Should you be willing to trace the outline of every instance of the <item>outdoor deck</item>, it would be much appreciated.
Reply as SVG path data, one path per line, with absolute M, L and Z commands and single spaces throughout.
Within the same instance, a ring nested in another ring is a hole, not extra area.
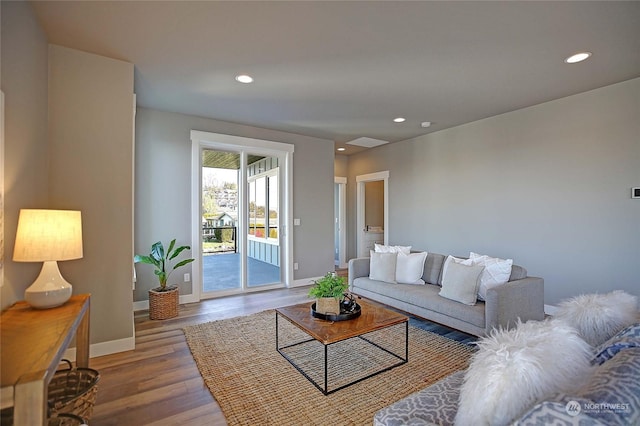
M 203 290 L 206 292 L 220 290 L 226 290 L 240 287 L 240 253 L 225 253 L 223 254 L 211 254 L 203 256 Z M 248 287 L 256 287 L 281 282 L 279 267 L 248 257 Z

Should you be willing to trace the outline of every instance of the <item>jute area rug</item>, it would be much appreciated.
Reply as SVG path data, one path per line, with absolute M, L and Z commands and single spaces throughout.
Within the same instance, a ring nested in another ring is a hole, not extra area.
M 229 425 L 371 425 L 375 413 L 380 409 L 439 380 L 455 371 L 466 368 L 473 351 L 471 347 L 409 325 L 409 362 L 326 396 L 297 371 L 276 349 L 275 336 L 275 311 L 269 310 L 257 314 L 190 326 L 184 329 L 186 339 L 204 381 L 221 408 Z M 362 341 L 356 338 L 330 346 L 330 381 L 355 374 L 351 369 L 371 368 L 367 364 L 378 366 L 379 362 L 389 362 L 382 356 L 369 354 L 359 346 L 357 355 L 350 345 L 362 345 Z M 323 347 L 318 341 L 304 346 L 296 346 L 293 350 L 307 353 L 292 353 L 311 374 L 320 374 L 317 378 L 323 377 Z M 379 331 L 368 337 L 380 343 L 394 345 L 404 353 L 404 324 L 388 330 Z M 306 340 L 308 336 L 280 316 L 279 321 L 279 345 Z

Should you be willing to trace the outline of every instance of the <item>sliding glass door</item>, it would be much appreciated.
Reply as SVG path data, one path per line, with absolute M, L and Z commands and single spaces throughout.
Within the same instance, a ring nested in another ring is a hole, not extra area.
M 238 147 L 234 149 L 219 149 L 206 144 L 200 148 L 200 210 L 202 214 L 200 242 L 201 252 L 201 299 L 267 288 L 283 287 L 281 221 L 281 187 L 282 159 L 275 155 L 264 153 L 250 147 Z
M 278 159 L 274 157 L 266 157 L 247 165 L 248 221 L 248 230 L 247 234 L 248 254 L 247 287 L 256 287 L 281 282 L 281 274 L 280 261 L 281 256 L 279 232 L 279 213 L 280 209 L 279 202 L 280 196 Z

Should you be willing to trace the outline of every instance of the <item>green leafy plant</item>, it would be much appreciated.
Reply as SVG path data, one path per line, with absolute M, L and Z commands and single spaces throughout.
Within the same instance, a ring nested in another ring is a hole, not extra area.
M 348 286 L 347 282 L 344 278 L 337 275 L 333 272 L 328 272 L 326 275 L 319 279 L 314 281 L 314 286 L 311 287 L 308 293 L 309 297 L 316 298 L 332 297 L 341 299 Z
M 162 242 L 158 241 L 152 245 L 151 252 L 148 256 L 134 255 L 134 263 L 142 263 L 152 265 L 156 267 L 155 274 L 158 278 L 160 285 L 159 289 L 153 289 L 159 291 L 167 291 L 166 287 L 168 279 L 172 272 L 178 268 L 194 261 L 192 258 L 182 260 L 171 267 L 171 261 L 178 257 L 183 250 L 189 250 L 191 246 L 185 246 L 175 247 L 176 239 L 173 239 L 170 244 L 167 251 L 165 252 Z

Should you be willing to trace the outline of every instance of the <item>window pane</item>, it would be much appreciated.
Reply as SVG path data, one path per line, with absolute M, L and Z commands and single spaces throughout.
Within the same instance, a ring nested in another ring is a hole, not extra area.
M 256 196 L 255 200 L 256 220 L 256 225 L 255 236 L 261 238 L 265 238 L 265 227 L 266 197 L 266 177 L 261 177 L 255 180 L 255 188 Z
M 256 231 L 256 183 L 257 182 L 253 181 L 248 183 L 249 187 L 249 235 L 255 235 Z
M 278 227 L 279 221 L 279 200 L 278 196 L 279 192 L 278 183 L 278 175 L 268 177 L 268 191 L 269 221 L 268 219 L 269 226 L 268 237 L 277 239 L 279 235 L 279 231 Z

